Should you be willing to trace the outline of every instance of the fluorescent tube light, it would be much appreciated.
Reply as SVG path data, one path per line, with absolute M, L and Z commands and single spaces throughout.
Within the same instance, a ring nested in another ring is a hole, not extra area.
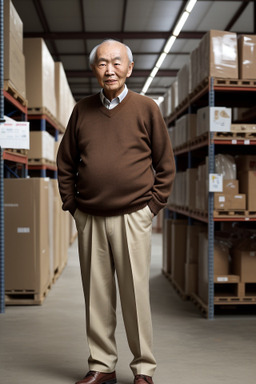
M 162 53 L 157 61 L 158 62 L 154 65 L 159 68 L 160 68 L 167 55 L 167 53 L 163 52 Z
M 156 75 L 159 69 L 160 68 L 155 66 L 151 72 L 150 77 L 154 78 Z
M 173 35 L 178 36 L 186 21 L 189 15 L 190 14 L 186 11 L 184 11 L 184 12 L 176 25 L 175 30 L 174 28 Z
M 197 1 L 198 0 L 189 0 L 186 6 L 186 9 L 185 10 L 190 13 L 194 7 Z
M 168 40 L 164 47 L 163 52 L 168 53 L 173 45 L 176 39 L 176 36 L 172 35 Z
M 153 80 L 153 79 L 152 77 L 148 77 L 148 78 L 145 84 L 144 85 L 143 90 L 142 88 L 142 93 L 144 93 L 144 95 L 147 91 L 150 85 Z

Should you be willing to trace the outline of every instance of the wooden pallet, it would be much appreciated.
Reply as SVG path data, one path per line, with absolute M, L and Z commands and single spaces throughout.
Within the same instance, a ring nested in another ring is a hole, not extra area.
M 228 79 L 218 78 L 214 78 L 214 86 L 218 86 L 237 87 L 256 87 L 256 79 L 251 79 L 247 80 L 243 79 Z
M 231 132 L 248 133 L 256 133 L 256 124 L 231 124 Z
M 51 285 L 49 285 L 44 291 L 40 293 L 37 293 L 33 290 L 6 290 L 5 293 L 5 304 L 9 306 L 14 305 L 42 305 L 51 287 Z
M 226 139 L 233 140 L 256 140 L 256 131 L 252 132 L 234 132 L 230 131 L 228 132 L 215 132 L 214 135 L 214 140 L 228 140 Z
M 32 159 L 28 159 L 28 164 L 31 165 L 37 165 L 35 166 L 43 165 L 48 166 L 46 165 L 51 166 L 56 166 L 56 162 L 55 161 L 47 160 L 49 159 L 39 158 L 36 158 Z
M 18 91 L 17 90 L 10 80 L 4 80 L 4 91 L 6 91 L 8 93 L 22 105 L 22 106 L 27 107 L 28 103 L 27 99 Z
M 6 151 L 10 153 L 14 153 L 19 155 L 26 156 L 28 155 L 28 150 L 26 149 L 8 149 L 7 147 Z
M 232 218 L 237 219 L 235 218 L 240 218 L 244 217 L 249 219 L 252 218 L 256 218 L 256 213 L 255 211 L 241 210 L 229 210 L 231 211 L 223 210 L 214 210 L 213 213 L 213 217 L 216 218 Z
M 64 132 L 65 128 L 64 128 L 53 114 L 45 107 L 28 107 L 28 121 L 30 116 L 44 116 L 48 117 L 51 122 L 56 126 L 56 128 L 62 132 Z

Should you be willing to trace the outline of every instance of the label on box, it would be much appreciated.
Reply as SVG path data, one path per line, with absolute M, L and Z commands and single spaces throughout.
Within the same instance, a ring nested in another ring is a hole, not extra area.
M 225 202 L 225 196 L 219 196 L 219 202 Z
M 7 120 L 3 123 L 0 123 L 0 145 L 2 148 L 15 149 L 29 149 L 29 122 L 19 122 Z
M 223 175 L 221 174 L 217 174 L 213 173 L 215 174 L 209 174 L 209 192 L 223 192 Z
M 30 233 L 30 228 L 28 227 L 18 227 L 17 229 L 17 233 Z
M 228 277 L 217 277 L 217 281 L 220 282 L 228 282 Z

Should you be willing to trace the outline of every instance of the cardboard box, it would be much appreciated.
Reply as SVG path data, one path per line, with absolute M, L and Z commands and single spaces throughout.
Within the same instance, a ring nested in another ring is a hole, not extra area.
M 246 208 L 246 195 L 244 194 L 234 194 L 214 192 L 214 209 L 219 210 L 245 210 Z
M 240 191 L 245 194 L 246 194 L 247 198 L 247 202 L 246 209 L 249 211 L 256 211 L 256 170 L 254 171 L 245 171 L 241 173 L 241 171 L 238 175 L 239 183 L 240 187 Z
M 239 155 L 241 156 L 237 156 L 235 160 L 237 165 L 237 169 L 238 173 L 242 173 L 253 170 L 256 171 L 256 155 Z
M 208 237 L 206 233 L 200 232 L 199 235 L 199 247 L 198 270 L 198 295 L 207 305 L 208 301 Z M 223 242 L 215 241 L 214 246 L 214 275 L 229 275 L 229 249 L 227 245 Z
M 232 111 L 231 108 L 221 107 L 205 107 L 197 110 L 197 136 L 199 136 L 206 132 L 212 131 L 219 132 L 225 132 L 230 131 L 231 127 L 231 115 Z
M 186 262 L 185 267 L 185 294 L 190 295 L 193 293 L 197 293 L 198 289 L 198 264 L 187 264 Z
M 28 158 L 31 159 L 45 159 L 54 162 L 56 158 L 55 157 L 55 141 L 54 137 L 49 134 L 48 132 L 44 131 L 31 131 L 30 134 L 30 148 L 28 152 Z
M 187 114 L 189 115 L 185 115 L 187 120 L 187 127 L 188 125 L 187 132 L 187 137 L 188 141 L 193 140 L 197 135 L 197 119 L 196 114 Z
M 168 219 L 165 219 L 163 222 L 163 266 L 163 271 L 168 274 L 171 274 L 171 269 L 172 271 L 171 264 L 171 254 L 172 234 L 171 228 L 172 222 L 172 220 Z
M 54 61 L 43 39 L 39 38 L 24 38 L 24 50 L 26 66 L 26 88 L 28 103 L 28 108 L 44 108 L 57 119 L 56 106 L 55 81 L 55 66 Z
M 186 264 L 196 264 L 198 263 L 198 259 L 199 245 L 198 246 L 199 240 L 199 233 L 202 232 L 207 232 L 207 226 L 203 224 L 196 224 L 192 225 L 188 225 L 187 228 L 186 249 Z
M 239 185 L 238 180 L 232 179 L 233 180 L 223 179 L 223 193 L 226 194 L 239 194 Z
M 12 2 L 12 1 L 8 0 L 4 0 L 4 30 L 5 48 L 5 50 L 8 45 L 8 43 L 12 37 L 15 41 L 17 45 L 17 49 L 22 52 L 23 48 L 23 23 Z
M 174 112 L 179 103 L 178 98 L 178 81 L 176 80 L 172 83 L 171 88 L 171 112 Z
M 243 35 L 238 38 L 239 59 L 239 78 L 242 79 L 256 79 L 256 64 L 255 66 L 256 60 L 256 35 Z
M 39 178 L 21 179 L 5 179 L 5 201 L 4 205 L 5 209 L 5 286 L 6 290 L 24 290 L 33 292 L 40 295 L 45 293 L 49 285 L 51 277 L 50 270 L 49 247 L 49 209 L 48 211 L 49 197 L 49 179 Z
M 178 72 L 177 78 L 178 80 L 178 104 L 182 103 L 188 96 L 189 92 L 189 66 L 190 65 L 186 64 L 182 66 L 182 67 Z
M 62 62 L 55 62 L 55 81 L 56 103 L 56 116 L 58 120 L 64 129 L 67 125 L 74 106 L 72 93 L 71 92 L 66 76 Z
M 188 168 L 186 171 L 186 206 L 187 206 L 189 210 L 195 210 L 196 208 L 196 185 L 197 169 L 195 168 Z
M 245 250 L 239 249 L 235 249 L 232 255 L 232 260 L 231 264 L 232 272 L 237 275 L 240 275 L 241 282 L 243 282 L 256 283 L 256 250 L 254 251 Z
M 171 259 L 172 277 L 177 285 L 179 286 L 181 290 L 185 291 L 185 272 L 186 250 L 186 240 L 185 242 L 187 231 L 187 220 L 172 220 L 172 227 L 171 231 L 172 235 L 171 254 Z
M 19 93 L 22 98 L 26 99 L 26 83 L 25 62 L 25 58 L 16 41 L 12 35 L 10 35 L 8 41 L 6 38 L 4 45 L 4 80 L 8 80 L 13 88 Z
M 200 81 L 201 81 L 208 77 L 231 78 L 238 79 L 238 57 L 237 38 L 237 34 L 232 32 L 221 31 L 215 30 L 211 30 L 206 33 L 200 42 L 199 47 L 199 55 Z

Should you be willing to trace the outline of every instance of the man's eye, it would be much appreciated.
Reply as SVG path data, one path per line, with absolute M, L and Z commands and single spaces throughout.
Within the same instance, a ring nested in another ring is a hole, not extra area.
M 105 65 L 105 63 L 101 63 L 100 62 L 99 67 L 104 67 Z
M 116 66 L 121 64 L 119 63 L 115 63 Z

